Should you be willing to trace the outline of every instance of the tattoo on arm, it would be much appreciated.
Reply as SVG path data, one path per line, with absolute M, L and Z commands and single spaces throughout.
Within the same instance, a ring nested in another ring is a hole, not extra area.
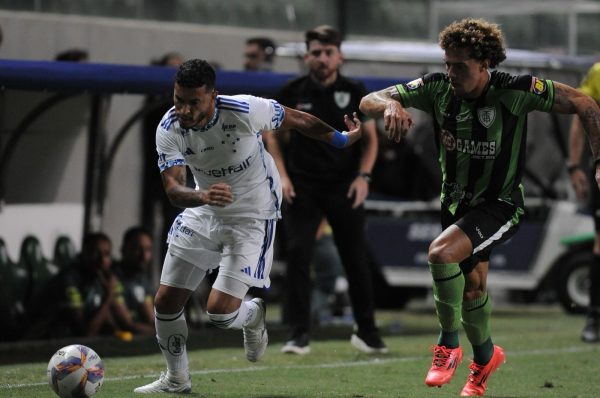
M 590 144 L 591 149 L 593 154 L 594 160 L 600 159 L 600 111 L 598 107 L 595 103 L 591 103 L 592 106 L 587 106 L 583 111 L 579 113 L 580 120 L 587 134 Z
M 163 184 L 165 187 L 165 191 L 172 205 L 185 208 L 200 206 L 206 204 L 203 200 L 200 192 L 186 186 L 186 168 L 179 169 L 171 168 L 162 173 Z
M 577 112 L 577 109 L 573 100 L 572 91 L 575 91 L 572 88 L 559 83 L 555 83 L 555 91 L 554 106 L 553 104 L 554 111 L 561 113 L 567 113 L 571 114 Z

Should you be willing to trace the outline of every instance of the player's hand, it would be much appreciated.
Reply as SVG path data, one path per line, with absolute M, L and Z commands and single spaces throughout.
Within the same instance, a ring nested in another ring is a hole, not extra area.
M 217 183 L 210 186 L 208 190 L 202 192 L 202 200 L 205 204 L 213 206 L 221 207 L 225 207 L 233 202 L 233 196 L 230 185 L 226 183 Z
M 359 207 L 366 199 L 368 195 L 369 191 L 369 185 L 366 179 L 358 175 L 354 180 L 350 186 L 346 197 L 350 199 L 354 198 L 352 206 L 353 209 Z
M 97 269 L 97 275 L 99 280 L 103 286 L 106 290 L 108 296 L 112 298 L 114 296 L 118 282 L 118 280 L 114 273 L 108 271 L 108 272 L 102 269 Z
M 293 200 L 296 196 L 293 184 L 290 178 L 288 177 L 281 176 L 282 193 L 285 201 L 290 204 L 293 203 Z
M 570 179 L 576 195 L 577 199 L 583 202 L 587 200 L 589 192 L 589 183 L 584 171 L 579 168 L 575 168 L 570 174 Z
M 384 127 L 389 139 L 399 143 L 403 137 L 405 137 L 414 123 L 411 114 L 404 109 L 397 101 L 389 101 L 383 113 Z
M 348 144 L 347 142 L 346 147 L 351 145 L 362 137 L 362 125 L 360 120 L 358 117 L 356 111 L 352 115 L 352 120 L 348 115 L 344 115 L 344 122 L 347 128 Z

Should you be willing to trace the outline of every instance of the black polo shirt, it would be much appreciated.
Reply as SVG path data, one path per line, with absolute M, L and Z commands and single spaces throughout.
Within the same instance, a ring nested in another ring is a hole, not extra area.
M 359 169 L 363 143 L 360 141 L 349 147 L 341 149 L 336 148 L 330 145 L 307 137 L 298 132 L 292 132 L 288 146 L 284 147 L 287 171 L 294 183 L 304 181 L 314 183 L 347 183 L 355 178 Z M 324 87 L 315 82 L 307 75 L 288 82 L 282 89 L 277 100 L 283 105 L 313 114 L 333 127 L 340 131 L 347 130 L 342 117 L 346 114 L 350 116 L 356 111 L 360 119 L 365 119 L 359 110 L 359 104 L 366 91 L 362 83 L 351 80 L 338 74 L 337 81 L 328 87 Z

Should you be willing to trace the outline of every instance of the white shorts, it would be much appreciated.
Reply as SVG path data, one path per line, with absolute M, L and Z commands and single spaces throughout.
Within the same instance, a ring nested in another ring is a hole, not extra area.
M 270 286 L 269 274 L 272 266 L 274 235 L 275 237 L 276 220 L 265 220 L 245 218 L 223 218 L 211 216 L 193 216 L 184 211 L 176 217 L 168 235 L 169 253 L 170 254 L 192 264 L 202 271 L 200 280 L 193 278 L 192 286 L 181 286 L 179 281 L 188 280 L 187 276 L 178 275 L 174 270 L 164 269 L 161 276 L 161 283 L 173 286 L 195 290 L 207 271 L 220 267 L 218 279 L 224 277 L 232 278 L 242 282 L 247 285 L 261 288 Z M 169 267 L 171 261 L 165 261 L 165 267 Z

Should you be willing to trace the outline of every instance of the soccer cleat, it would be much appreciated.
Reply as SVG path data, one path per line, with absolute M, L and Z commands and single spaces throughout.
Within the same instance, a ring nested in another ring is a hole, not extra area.
M 176 382 L 168 378 L 166 373 L 161 372 L 159 379 L 151 383 L 134 389 L 134 393 L 146 394 L 159 393 L 173 393 L 186 394 L 191 392 L 191 379 L 189 376 L 185 382 Z
M 505 355 L 503 349 L 498 346 L 494 346 L 494 350 L 491 360 L 485 365 L 480 365 L 474 362 L 469 366 L 470 372 L 466 383 L 461 392 L 460 396 L 484 396 L 486 389 L 486 385 L 490 375 L 503 363 L 505 362 Z
M 301 355 L 305 355 L 310 353 L 309 339 L 307 334 L 303 334 L 293 338 L 285 343 L 281 350 L 282 353 L 294 354 Z
M 265 352 L 268 342 L 268 336 L 266 326 L 266 307 L 263 299 L 259 298 L 255 298 L 250 301 L 255 302 L 258 306 L 260 313 L 256 326 L 252 327 L 243 327 L 244 346 L 246 357 L 250 362 L 256 362 Z
M 354 347 L 363 352 L 369 354 L 383 354 L 388 353 L 388 349 L 378 333 L 374 332 L 368 333 L 363 333 L 359 331 L 351 335 L 351 343 Z
M 436 345 L 430 349 L 434 352 L 432 363 L 425 380 L 425 384 L 431 387 L 439 387 L 450 382 L 458 366 L 462 362 L 463 354 L 462 347 L 450 348 L 440 345 Z
M 585 326 L 581 334 L 581 340 L 585 342 L 591 343 L 600 341 L 600 317 L 596 314 L 591 314 L 587 316 Z

